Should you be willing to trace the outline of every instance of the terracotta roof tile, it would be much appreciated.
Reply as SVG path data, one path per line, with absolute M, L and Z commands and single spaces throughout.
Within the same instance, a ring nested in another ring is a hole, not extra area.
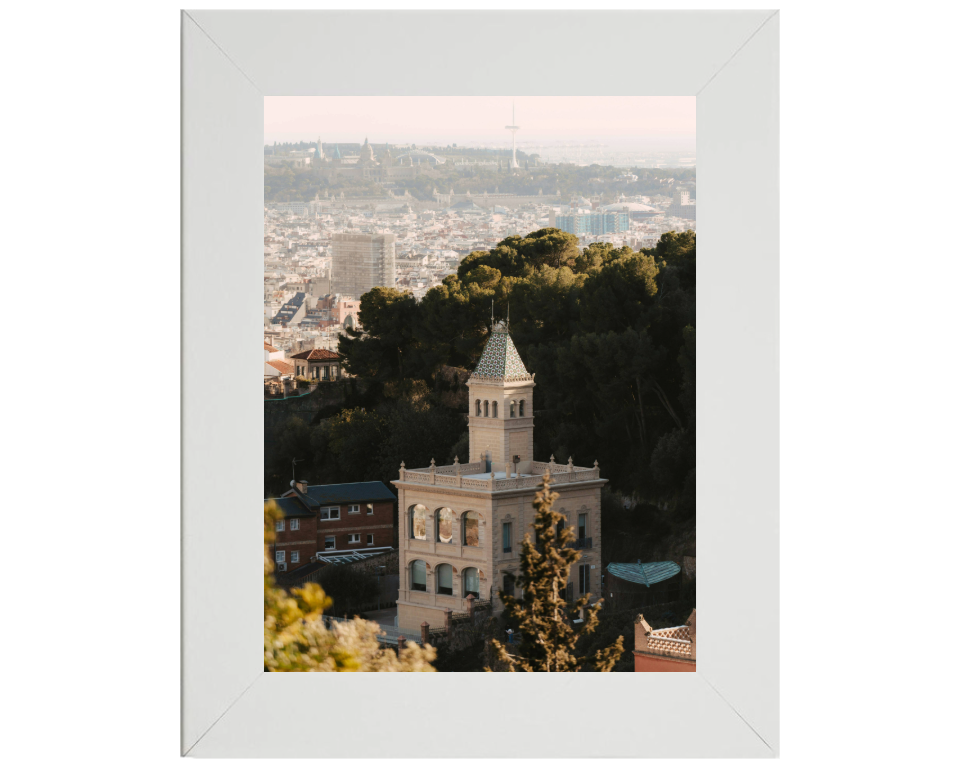
M 272 360 L 266 361 L 266 365 L 272 367 L 283 375 L 292 375 L 295 371 L 295 366 L 287 361 L 281 360 Z
M 304 351 L 291 356 L 291 359 L 320 361 L 325 360 L 334 361 L 338 361 L 340 358 L 338 354 L 329 350 L 321 349 L 313 349 L 308 351 Z
M 279 351 L 278 349 L 264 342 L 264 350 L 270 352 L 275 352 Z

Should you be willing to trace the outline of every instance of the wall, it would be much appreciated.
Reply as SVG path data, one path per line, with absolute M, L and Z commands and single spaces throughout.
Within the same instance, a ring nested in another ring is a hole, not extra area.
M 317 521 L 312 515 L 298 518 L 287 518 L 284 522 L 284 531 L 276 531 L 276 542 L 271 553 L 276 563 L 275 550 L 281 550 L 285 551 L 285 561 L 289 572 L 300 566 L 310 562 L 310 558 L 316 553 L 317 527 Z M 293 519 L 299 520 L 300 530 L 291 530 L 290 526 Z M 291 556 L 294 551 L 299 552 L 299 562 L 294 563 Z
M 367 514 L 365 503 L 360 503 L 360 511 L 357 515 L 348 513 L 349 504 L 345 503 L 340 504 L 340 520 L 318 520 L 316 524 L 316 552 L 325 552 L 325 538 L 334 535 L 337 550 L 356 549 L 361 550 L 368 547 L 393 546 L 394 541 L 393 526 L 393 512 L 394 504 L 390 502 L 373 502 L 373 514 Z M 360 535 L 360 543 L 348 543 L 348 537 L 352 532 Z M 366 544 L 367 533 L 375 537 L 373 544 Z
M 650 655 L 634 651 L 635 665 L 634 672 L 696 672 L 696 662 L 664 657 Z

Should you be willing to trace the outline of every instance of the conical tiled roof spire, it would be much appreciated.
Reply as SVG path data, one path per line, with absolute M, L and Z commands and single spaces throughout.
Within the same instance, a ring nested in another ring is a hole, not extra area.
M 532 381 L 533 377 L 527 370 L 509 334 L 507 326 L 503 321 L 499 321 L 492 325 L 491 334 L 487 342 L 479 362 L 470 379 L 498 382 Z

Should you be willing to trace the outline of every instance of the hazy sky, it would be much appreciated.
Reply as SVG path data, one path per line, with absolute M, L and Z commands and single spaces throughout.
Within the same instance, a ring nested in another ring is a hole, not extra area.
M 503 128 L 511 122 L 511 105 L 516 102 L 517 145 L 573 139 L 605 142 L 694 147 L 695 140 L 695 97 L 429 97 L 363 96 L 359 97 L 265 97 L 264 140 L 270 145 L 275 141 L 315 141 L 319 135 L 323 142 L 362 142 L 366 137 L 373 143 L 402 143 L 411 142 L 508 144 L 511 135 Z

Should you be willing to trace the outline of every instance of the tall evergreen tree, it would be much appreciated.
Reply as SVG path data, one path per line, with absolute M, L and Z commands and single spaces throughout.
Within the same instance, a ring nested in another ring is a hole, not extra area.
M 580 552 L 568 546 L 574 541 L 573 529 L 565 526 L 558 533 L 557 527 L 563 517 L 552 508 L 559 494 L 550 491 L 550 476 L 548 471 L 543 477 L 543 489 L 535 496 L 534 505 L 537 511 L 534 526 L 538 544 L 534 545 L 527 533 L 521 547 L 521 574 L 517 582 L 524 592 L 521 601 L 500 590 L 500 597 L 505 606 L 505 616 L 517 623 L 521 638 L 516 656 L 511 656 L 498 640 L 491 640 L 498 658 L 511 671 L 576 672 L 587 662 L 596 671 L 609 672 L 623 652 L 623 637 L 589 657 L 577 657 L 574 649 L 579 638 L 593 632 L 597 628 L 602 599 L 589 606 L 589 595 L 584 595 L 571 605 L 566 604 L 565 593 L 571 566 L 580 559 Z M 580 617 L 582 610 L 584 619 L 576 630 L 572 620 Z

